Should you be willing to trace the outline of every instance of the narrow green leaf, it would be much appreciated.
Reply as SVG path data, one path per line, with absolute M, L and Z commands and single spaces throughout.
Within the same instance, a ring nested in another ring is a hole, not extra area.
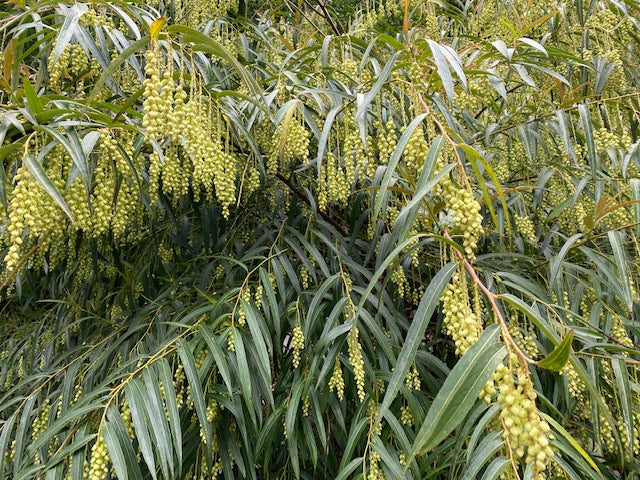
M 442 292 L 448 283 L 453 273 L 458 267 L 457 263 L 451 262 L 444 267 L 434 276 L 422 297 L 408 331 L 388 386 L 383 400 L 378 410 L 378 421 L 380 421 L 395 398 L 406 377 L 408 372 L 415 360 L 416 353 L 421 342 L 425 331 L 434 311 L 440 300 Z
M 361 417 L 359 418 L 355 417 L 351 423 L 351 427 L 349 431 L 349 435 L 344 449 L 344 453 L 340 467 L 341 472 L 350 462 L 349 460 L 352 456 L 357 444 L 365 430 L 365 427 L 369 424 L 370 420 L 368 417 Z
M 242 301 L 241 304 L 246 316 L 246 321 L 249 327 L 259 361 L 257 367 L 263 378 L 265 385 L 271 385 L 272 381 L 271 368 L 271 363 L 265 340 L 260 325 L 266 323 L 263 317 L 258 318 L 259 312 L 249 303 Z M 273 398 L 271 394 L 271 390 L 269 390 L 269 400 L 272 408 L 274 404 Z
M 569 238 L 564 244 L 557 255 L 550 259 L 551 273 L 549 283 L 553 289 L 560 289 L 560 285 L 561 273 L 564 258 L 568 252 L 579 239 L 583 237 L 583 234 L 579 233 Z
M 250 415 L 253 422 L 256 423 L 255 411 L 252 402 L 252 388 L 251 375 L 243 338 L 241 332 L 236 328 L 234 327 L 230 330 L 232 331 L 235 348 L 235 352 L 238 366 L 238 375 L 241 387 L 241 392 Z
M 256 81 L 235 57 L 219 43 L 203 33 L 192 28 L 181 25 L 171 25 L 166 30 L 171 33 L 176 32 L 182 34 L 185 41 L 194 43 L 193 49 L 201 51 L 215 55 L 222 59 L 229 64 L 235 69 L 239 76 L 250 92 L 254 95 L 260 95 L 262 90 Z
M 43 110 L 42 104 L 38 95 L 30 81 L 25 77 L 23 80 L 23 85 L 25 96 L 27 100 L 27 104 L 34 114 L 40 114 Z
M 442 83 L 446 94 L 449 100 L 453 103 L 454 89 L 454 85 L 452 76 L 443 49 L 441 45 L 432 40 L 427 40 L 431 50 L 438 74 Z
M 559 433 L 566 439 L 569 443 L 596 472 L 601 475 L 601 473 L 597 465 L 576 439 L 561 425 L 552 417 L 547 414 L 543 412 L 540 412 L 544 419 Z
M 87 160 L 82 150 L 82 148 L 79 142 L 78 143 L 79 148 L 76 147 L 70 139 L 68 139 L 61 133 L 57 129 L 46 126 L 36 126 L 35 130 L 43 130 L 60 143 L 67 151 L 71 157 L 75 166 L 81 174 L 86 191 L 88 192 L 91 180 Z
M 570 354 L 574 330 L 570 329 L 563 340 L 543 359 L 535 363 L 538 367 L 557 372 L 560 372 L 567 362 L 569 358 Z
M 257 438 L 255 446 L 255 450 L 258 456 L 262 452 L 266 445 L 274 434 L 278 427 L 282 427 L 282 417 L 285 412 L 287 407 L 283 404 L 277 409 L 273 411 L 273 412 L 262 426 Z
M 634 210 L 634 218 L 636 225 L 635 230 L 636 234 L 636 238 L 640 238 L 640 179 L 634 178 L 635 179 L 630 179 L 629 183 L 631 188 L 632 198 L 634 202 L 633 206 Z
M 492 199 L 486 183 L 480 170 L 477 160 L 482 157 L 476 150 L 469 146 L 462 143 L 458 145 L 465 153 L 470 165 L 474 172 L 479 186 L 482 192 L 487 207 L 494 223 L 497 229 L 501 229 L 500 223 L 496 214 Z M 501 199 L 504 201 L 504 194 Z M 506 206 L 505 202 L 502 206 Z M 508 216 L 507 221 L 508 223 Z
M 335 479 L 336 480 L 345 480 L 349 479 L 351 474 L 358 468 L 362 465 L 363 461 L 363 457 L 359 457 L 352 460 L 344 466 L 340 468 L 339 472 Z
M 634 411 L 630 381 L 625 359 L 620 357 L 613 357 L 611 362 L 615 378 L 615 382 L 617 389 L 619 405 L 621 406 L 622 414 L 622 418 L 624 425 L 624 431 L 626 434 L 628 453 L 631 459 L 634 455 L 633 449 L 635 432 L 634 431 L 634 419 L 633 415 Z
M 304 386 L 304 382 L 298 381 L 294 383 L 294 387 L 290 398 L 288 407 L 285 416 L 285 425 L 288 451 L 294 473 L 296 478 L 300 478 L 300 470 L 298 448 L 298 437 L 295 433 L 295 424 L 299 411 L 299 405 Z
M 437 236 L 426 234 L 417 234 L 407 239 L 398 245 L 381 263 L 377 268 L 370 280 L 366 289 L 362 294 L 361 299 L 357 306 L 354 316 L 355 319 L 359 318 L 361 312 L 371 293 L 381 277 L 389 266 L 401 252 L 411 245 L 415 245 L 415 241 L 427 236 L 431 236 L 437 239 Z
M 4 210 L 4 214 L 8 216 L 8 204 L 6 192 L 6 175 L 3 159 L 0 154 L 0 201 L 2 204 Z
M 469 462 L 479 440 L 484 433 L 488 425 L 498 414 L 500 410 L 500 406 L 497 402 L 487 410 L 475 426 L 473 432 L 469 438 L 467 448 L 466 460 Z
M 16 419 L 16 414 L 9 417 L 2 425 L 2 432 L 0 435 L 0 480 L 4 480 L 5 476 L 5 460 L 8 456 L 7 448 L 9 444 L 11 436 Z
M 183 365 L 187 380 L 191 389 L 191 395 L 200 425 L 204 433 L 205 439 L 207 445 L 212 445 L 212 432 L 211 423 L 207 420 L 206 409 L 202 388 L 192 351 L 185 339 L 180 338 L 177 343 L 177 350 Z M 212 453 L 210 448 L 204 449 L 209 469 L 212 465 Z
M 471 157 L 478 160 L 482 164 L 484 169 L 491 179 L 502 206 L 504 212 L 508 211 L 508 206 L 504 191 L 496 174 L 490 163 L 476 150 L 472 148 L 463 148 L 466 154 L 471 154 Z M 510 218 L 507 214 L 505 217 L 506 229 L 508 233 L 512 229 L 510 221 Z
M 478 340 L 460 359 L 450 373 L 442 386 L 428 412 L 414 443 L 410 457 L 412 460 L 418 453 L 423 454 L 429 451 L 439 444 L 465 417 L 471 406 L 478 400 L 478 396 L 497 367 L 506 355 L 506 348 L 498 341 L 499 329 L 497 325 L 492 325 L 486 329 Z
M 71 469 L 71 476 L 72 480 L 84 480 L 85 474 L 84 468 L 85 462 L 85 449 L 80 449 L 73 455 Z M 89 425 L 85 423 L 80 426 L 77 435 L 82 437 L 90 435 L 89 429 Z
M 342 110 L 343 106 L 339 105 L 329 111 L 324 120 L 324 123 L 320 138 L 318 140 L 316 163 L 317 163 L 317 173 L 319 178 L 320 176 L 322 164 L 326 148 L 329 141 L 329 136 L 332 130 L 335 119 L 338 113 Z
M 180 471 L 182 467 L 182 433 L 179 413 L 173 379 L 170 367 L 166 359 L 164 358 L 157 362 L 160 378 L 164 392 L 165 403 L 169 417 L 169 424 L 178 462 L 177 471 Z
M 70 8 L 65 10 L 64 17 L 64 22 L 59 31 L 55 45 L 53 61 L 47 66 L 51 69 L 53 69 L 65 48 L 69 43 L 75 31 L 78 27 L 78 22 L 83 14 L 88 11 L 88 7 L 84 4 L 78 3 L 72 5 Z
M 630 278 L 626 263 L 626 255 L 622 243 L 621 232 L 614 230 L 608 232 L 608 238 L 612 248 L 614 260 L 617 267 L 619 280 L 618 284 L 621 290 L 622 297 L 629 312 L 633 311 L 633 301 L 629 279 Z
M 217 340 L 211 331 L 209 326 L 204 324 L 199 324 L 198 328 L 201 335 L 204 339 L 211 351 L 219 371 L 228 390 L 229 394 L 233 394 L 233 390 L 231 380 L 231 376 L 225 355 Z
M 102 431 L 109 454 L 110 459 L 118 479 L 121 480 L 128 480 L 128 467 L 126 463 L 125 457 L 115 430 L 115 427 L 108 422 L 102 425 Z
M 387 62 L 384 68 L 380 74 L 371 90 L 365 94 L 358 94 L 357 100 L 358 104 L 356 114 L 356 120 L 359 127 L 362 144 L 366 149 L 367 141 L 366 142 L 367 133 L 366 128 L 369 106 L 381 89 L 388 80 L 394 65 L 401 52 L 397 51 Z
M 45 468 L 50 468 L 68 459 L 70 455 L 76 454 L 80 451 L 83 455 L 86 450 L 86 445 L 96 438 L 97 434 L 84 434 L 79 432 L 74 435 L 72 443 L 71 443 L 55 453 L 52 457 L 50 457 Z
M 28 429 L 31 425 L 30 419 L 31 419 L 32 410 L 37 398 L 35 393 L 28 397 L 23 407 L 18 426 L 14 439 L 15 443 L 13 472 L 14 478 L 18 477 L 18 473 L 23 462 L 23 450 L 31 438 L 27 439 L 27 433 Z
M 409 233 L 425 197 L 456 165 L 451 163 L 435 175 L 433 175 L 440 152 L 445 141 L 443 137 L 436 137 L 432 142 L 419 178 L 417 182 L 413 196 L 410 202 L 404 205 L 396 221 L 392 235 L 391 244 L 395 245 L 399 241 L 403 241 Z
M 135 480 L 142 480 L 143 477 L 140 469 L 136 451 L 133 446 L 132 442 L 128 435 L 127 429 L 118 410 L 112 405 L 107 411 L 107 421 L 103 427 L 103 432 L 107 446 L 119 479 L 124 480 L 128 479 Z M 116 450 L 120 449 L 120 454 L 124 460 L 124 464 L 120 463 L 120 473 L 111 453 L 112 447 Z
M 155 371 L 150 367 L 143 369 L 143 375 L 145 380 L 146 394 L 143 398 L 151 421 L 151 430 L 154 436 L 159 455 L 160 463 L 165 478 L 172 478 L 175 471 L 173 452 L 171 441 L 171 437 L 167 423 L 167 418 L 164 409 L 164 404 L 159 387 L 159 379 L 155 375 Z
M 496 480 L 504 471 L 510 464 L 510 462 L 507 458 L 503 457 L 498 457 L 492 461 L 486 469 L 483 475 L 481 480 Z
M 90 93 L 87 98 L 86 104 L 90 106 L 97 94 L 116 71 L 120 70 L 121 65 L 123 65 L 131 55 L 144 48 L 150 43 L 150 36 L 147 35 L 134 42 L 128 47 L 117 57 L 111 62 L 108 68 L 104 70 L 100 76 L 96 81 Z
M 374 436 L 371 443 L 374 451 L 379 455 L 382 462 L 391 472 L 394 476 L 391 478 L 397 479 L 406 478 L 403 472 L 403 468 L 400 463 L 398 458 L 389 451 L 384 443 L 378 436 Z
M 586 103 L 582 103 L 578 107 L 580 117 L 587 149 L 590 167 L 591 167 L 591 174 L 594 179 L 599 178 L 599 173 L 601 169 L 600 164 L 599 157 L 596 150 L 591 115 L 589 111 L 589 107 Z M 595 202 L 597 204 L 602 193 L 602 182 L 596 180 Z
M 130 379 L 125 386 L 125 390 L 130 409 L 133 424 L 140 451 L 154 480 L 157 478 L 156 471 L 155 458 L 148 428 L 149 424 L 151 420 L 146 412 L 143 397 L 143 388 L 138 379 Z
M 502 431 L 494 431 L 489 434 L 483 439 L 475 450 L 474 450 L 466 470 L 461 480 L 473 480 L 477 478 L 477 475 L 486 462 L 493 458 L 496 452 L 503 446 L 504 442 L 502 438 Z

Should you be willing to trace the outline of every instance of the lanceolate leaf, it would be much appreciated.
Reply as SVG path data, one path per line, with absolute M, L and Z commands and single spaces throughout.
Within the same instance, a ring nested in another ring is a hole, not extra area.
M 68 45 L 73 35 L 74 31 L 78 26 L 79 19 L 87 10 L 87 6 L 84 4 L 77 3 L 79 4 L 74 4 L 64 12 L 64 22 L 59 32 L 55 46 L 53 60 L 49 66 L 49 68 L 53 68 L 56 64 L 66 46 Z
M 538 367 L 558 372 L 560 372 L 567 362 L 569 358 L 570 354 L 573 337 L 573 328 L 566 335 L 564 339 L 554 348 L 552 352 L 548 354 L 545 358 L 537 362 Z
M 206 406 L 199 376 L 195 365 L 195 361 L 189 344 L 183 338 L 177 341 L 177 350 L 183 365 L 186 377 L 191 388 L 191 394 L 199 422 L 207 445 L 211 445 L 212 437 L 211 423 L 207 419 L 206 410 Z M 210 449 L 205 449 L 205 453 L 208 465 L 211 466 L 212 462 L 212 457 Z
M 123 52 L 113 60 L 107 69 L 103 71 L 99 78 L 96 81 L 87 99 L 87 103 L 88 105 L 100 90 L 120 67 L 134 54 L 148 45 L 150 41 L 150 36 L 144 36 L 134 42 L 122 51 Z
M 500 477 L 502 472 L 511 467 L 510 463 L 508 459 L 504 457 L 499 457 L 494 459 L 485 470 L 481 479 L 482 480 L 494 480 Z
M 494 458 L 495 454 L 504 444 L 502 431 L 494 431 L 482 440 L 473 453 L 462 480 L 471 480 L 477 478 L 477 474 L 481 470 L 485 463 Z
M 634 455 L 632 446 L 637 432 L 634 428 L 634 420 L 633 416 L 634 408 L 632 397 L 631 385 L 626 363 L 624 358 L 617 357 L 611 359 L 617 391 L 622 413 L 622 417 L 624 428 L 624 432 L 620 435 L 626 435 L 626 441 L 628 453 L 631 457 Z
M 499 330 L 498 325 L 492 325 L 485 330 L 479 339 L 459 360 L 448 376 L 430 407 L 414 442 L 411 453 L 412 459 L 415 455 L 426 453 L 433 449 L 463 421 L 471 406 L 477 401 L 479 395 L 486 383 L 506 354 L 506 350 L 498 340 Z
M 5 460 L 8 456 L 7 454 L 10 441 L 10 436 L 13 432 L 13 428 L 16 420 L 16 415 L 12 415 L 3 423 L 0 435 L 0 480 L 4 480 L 5 476 Z
M 608 232 L 608 236 L 613 252 L 613 257 L 618 270 L 619 284 L 622 290 L 622 295 L 628 310 L 631 311 L 633 307 L 633 301 L 629 281 L 629 276 L 626 261 L 626 256 L 623 247 L 620 232 L 614 231 Z
M 366 147 L 367 143 L 366 139 L 367 135 L 366 127 L 367 117 L 369 113 L 369 107 L 384 85 L 388 80 L 400 52 L 396 52 L 387 62 L 384 68 L 378 77 L 372 89 L 365 94 L 358 94 L 357 101 L 357 105 L 356 120 L 359 127 L 362 144 Z
M 132 378 L 125 387 L 127 399 L 131 410 L 131 416 L 136 436 L 142 456 L 153 479 L 157 479 L 155 456 L 152 446 L 149 430 L 149 426 L 150 419 L 144 404 L 142 386 L 138 380 Z
M 103 426 L 103 433 L 110 457 L 119 480 L 141 480 L 143 477 L 136 457 L 136 453 L 121 416 L 113 404 L 107 411 L 107 421 Z
M 175 32 L 183 34 L 185 41 L 194 43 L 194 49 L 216 55 L 232 66 L 246 85 L 250 93 L 256 95 L 260 93 L 261 89 L 255 80 L 232 54 L 227 51 L 221 44 L 210 37 L 194 29 L 181 25 L 172 25 L 166 29 L 170 32 Z
M 593 459 L 591 458 L 577 440 L 568 432 L 554 419 L 550 416 L 542 412 L 541 414 L 550 425 L 566 439 L 569 443 L 589 464 L 600 476 L 601 473 Z
M 437 71 L 447 96 L 451 100 L 453 99 L 454 91 L 454 85 L 452 76 L 447 62 L 447 58 L 444 52 L 444 48 L 440 45 L 432 40 L 428 40 L 429 46 L 430 46 L 434 61 L 436 65 Z
M 396 364 L 382 403 L 378 410 L 378 421 L 382 418 L 391 404 L 405 380 L 406 376 L 414 361 L 416 354 L 424 335 L 425 330 L 440 299 L 442 292 L 458 266 L 456 263 L 450 263 L 438 272 L 431 281 L 424 294 L 412 321 Z

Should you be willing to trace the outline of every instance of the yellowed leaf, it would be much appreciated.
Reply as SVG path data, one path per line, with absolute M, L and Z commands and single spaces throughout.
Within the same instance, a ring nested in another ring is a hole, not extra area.
M 167 23 L 167 19 L 164 15 L 154 21 L 151 25 L 150 28 L 150 35 L 152 39 L 157 39 L 162 29 L 166 24 Z
M 4 64 L 2 70 L 3 80 L 8 84 L 10 84 L 11 74 L 13 65 L 14 57 L 14 50 L 18 42 L 17 38 L 12 38 L 8 43 L 4 53 Z

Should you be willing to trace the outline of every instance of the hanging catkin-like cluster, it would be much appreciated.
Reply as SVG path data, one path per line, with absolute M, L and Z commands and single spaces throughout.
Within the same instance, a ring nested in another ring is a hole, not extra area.
M 128 230 L 132 225 L 135 219 L 138 204 L 137 185 L 133 178 L 134 174 L 127 158 L 131 159 L 133 155 L 133 149 L 129 138 L 121 135 L 117 137 L 112 131 L 105 131 L 101 136 L 99 142 L 102 158 L 99 162 L 100 174 L 104 174 L 109 180 L 103 192 L 106 197 L 97 202 L 106 215 L 110 215 L 110 222 L 104 226 L 110 227 L 116 242 L 123 241 Z M 111 185 L 113 189 L 110 193 L 107 189 Z
M 34 208 L 29 200 L 28 191 L 28 186 L 31 177 L 23 163 L 18 169 L 14 178 L 15 187 L 12 193 L 9 209 L 9 220 L 7 229 L 8 237 L 7 243 L 9 247 L 4 260 L 6 272 L 12 273 L 18 265 L 21 249 L 23 242 L 23 234 L 25 226 L 32 214 L 29 212 Z
M 99 431 L 98 436 L 91 450 L 91 457 L 88 476 L 89 480 L 103 480 L 107 477 L 108 471 L 108 465 L 110 460 L 105 441 L 101 431 Z
M 159 157 L 157 169 L 162 171 L 161 175 L 162 181 L 162 190 L 165 195 L 172 196 L 174 203 L 180 198 L 188 194 L 190 178 L 192 173 L 191 171 L 192 163 L 178 155 L 178 147 L 172 146 L 165 153 L 164 162 L 164 166 L 160 166 Z
M 373 123 L 378 133 L 377 134 L 377 145 L 376 143 L 379 159 L 379 164 L 383 165 L 387 164 L 397 145 L 397 137 L 395 123 L 392 117 L 390 115 L 384 125 L 380 119 Z
M 305 338 L 302 330 L 299 324 L 294 327 L 292 334 L 293 363 L 294 368 L 297 368 L 300 362 L 301 353 L 304 349 L 305 343 Z
M 267 160 L 267 172 L 274 175 L 280 168 L 287 169 L 291 167 L 293 161 L 307 162 L 309 158 L 309 148 L 310 132 L 308 132 L 300 120 L 299 121 L 294 114 L 288 121 L 286 120 L 277 126 L 272 136 L 271 141 L 268 146 L 269 150 Z
M 30 268 L 35 268 L 43 265 L 46 252 L 52 249 L 53 263 L 57 264 L 62 254 L 62 248 L 66 225 L 64 214 L 52 198 L 28 170 L 25 164 L 26 157 L 17 169 L 13 180 L 14 186 L 10 196 L 8 220 L 4 242 L 8 249 L 4 259 L 5 265 L 5 274 L 12 274 L 17 267 L 21 267 L 25 264 L 20 262 L 21 254 L 26 253 L 37 243 L 36 255 L 30 259 L 28 264 Z M 62 180 L 62 169 L 63 157 L 58 149 L 53 148 L 45 165 L 41 165 L 46 172 L 49 178 L 61 192 L 64 188 L 64 180 Z M 33 156 L 29 158 L 33 162 L 40 162 Z
M 343 121 L 341 126 L 342 142 L 341 142 L 344 159 L 346 181 L 349 186 L 352 186 L 357 176 L 361 181 L 373 177 L 376 168 L 374 154 L 374 147 L 371 135 L 366 135 L 367 148 L 363 145 L 359 129 L 356 124 L 354 111 L 347 110 L 343 116 Z
M 337 357 L 334 366 L 333 372 L 328 384 L 330 393 L 335 389 L 337 396 L 339 400 L 343 400 L 344 396 L 344 391 L 345 385 L 341 367 L 340 362 Z
M 172 76 L 171 61 L 161 74 L 161 69 L 162 59 L 158 44 L 154 42 L 152 46 L 146 53 L 146 58 L 147 62 L 145 68 L 146 77 L 144 81 L 143 104 L 144 115 L 142 125 L 145 129 L 145 136 L 148 141 L 156 139 L 160 135 L 165 135 L 169 133 L 174 123 L 171 115 L 173 108 L 173 90 L 174 84 Z
M 407 169 L 407 177 L 416 179 L 419 178 L 423 166 L 428 152 L 428 146 L 422 126 L 420 124 L 412 133 L 406 146 L 403 154 L 403 158 Z
M 549 425 L 541 416 L 536 406 L 537 395 L 534 391 L 530 375 L 526 367 L 521 367 L 515 354 L 510 353 L 508 365 L 500 364 L 481 392 L 480 397 L 489 404 L 496 400 L 500 405 L 500 423 L 507 446 L 510 450 L 510 455 L 520 462 L 531 465 L 536 480 L 541 480 L 545 479 L 544 471 L 549 467 L 554 453 L 550 443 L 552 436 Z
M 39 412 L 35 419 L 33 424 L 32 437 L 32 441 L 36 441 L 40 435 L 47 427 L 52 406 L 49 400 L 50 399 L 46 399 L 40 408 Z
M 238 4 L 238 0 L 179 0 L 176 4 L 176 9 L 183 5 L 185 16 L 184 20 L 187 25 L 197 27 L 203 23 L 214 19 L 220 17 L 237 12 Z
M 483 218 L 480 212 L 481 206 L 474 197 L 471 191 L 465 188 L 455 188 L 450 181 L 445 188 L 444 198 L 453 222 L 453 233 L 460 233 L 463 237 L 463 247 L 468 258 L 475 259 L 475 251 L 477 247 L 478 241 L 483 232 L 482 223 Z
M 532 221 L 529 217 L 525 216 L 521 217 L 516 215 L 514 218 L 517 229 L 524 241 L 532 245 L 537 245 L 537 239 L 535 231 L 535 227 Z
M 184 132 L 183 148 L 193 163 L 193 177 L 192 181 L 195 200 L 199 200 L 201 190 L 205 191 L 206 200 L 212 201 L 215 187 L 215 194 L 217 199 L 223 207 L 223 215 L 228 218 L 229 212 L 229 206 L 235 202 L 236 161 L 232 155 L 228 153 L 220 139 L 220 121 L 219 116 L 216 112 L 217 125 L 213 124 L 212 115 L 202 99 L 193 94 L 185 107 L 185 120 L 191 127 Z M 194 84 L 192 90 L 196 89 Z
M 326 164 L 321 167 L 319 183 L 320 188 L 319 192 L 318 207 L 322 210 L 326 209 L 329 202 L 336 203 L 340 205 L 345 206 L 349 198 L 350 193 L 350 189 L 345 172 L 333 151 L 327 154 Z
M 72 76 L 76 77 L 89 70 L 89 59 L 84 49 L 81 45 L 68 43 L 59 55 L 56 62 L 54 63 L 56 48 L 52 49 L 48 58 L 49 76 L 50 85 L 55 86 L 59 85 L 60 81 L 66 76 L 69 78 Z M 82 87 L 82 82 L 77 85 Z
M 108 231 L 111 224 L 113 198 L 115 186 L 115 177 L 111 159 L 107 152 L 107 148 L 98 155 L 94 183 L 94 187 L 91 196 L 91 205 L 92 209 L 91 218 L 91 226 L 87 233 L 91 238 L 97 238 L 104 234 Z
M 364 385 L 365 372 L 364 369 L 364 363 L 362 355 L 362 348 L 359 342 L 359 332 L 358 328 L 354 326 L 349 332 L 347 340 L 348 344 L 349 360 L 353 368 L 357 389 L 358 396 L 361 402 L 364 401 L 365 396 Z
M 510 369 L 502 370 L 503 375 L 497 381 L 499 388 L 498 402 L 501 406 L 500 418 L 504 429 L 504 435 L 509 441 L 509 446 L 518 458 L 524 458 L 525 463 L 532 464 L 534 473 L 538 479 L 552 460 L 553 451 L 550 445 L 550 428 L 547 422 L 540 416 L 535 403 L 537 396 L 534 390 L 528 371 L 520 368 L 516 377 Z
M 475 198 L 470 186 L 456 186 L 450 177 L 445 177 L 435 188 L 436 195 L 443 200 L 445 213 L 448 213 L 448 223 L 447 227 L 451 229 L 451 233 L 462 236 L 462 244 L 466 256 L 470 262 L 475 261 L 475 250 L 477 249 L 480 238 L 484 231 L 482 224 L 483 217 L 481 213 L 481 207 L 479 203 Z M 445 166 L 445 162 L 441 158 L 436 165 L 436 171 L 440 171 Z M 461 176 L 464 184 L 467 180 L 462 172 Z M 451 152 L 448 156 L 452 157 Z M 453 157 L 452 161 L 456 161 Z
M 158 44 L 154 43 L 147 52 L 146 77 L 144 85 L 143 124 L 147 141 L 169 139 L 163 155 L 154 151 L 149 158 L 149 196 L 156 204 L 160 188 L 165 195 L 172 195 L 174 203 L 187 193 L 191 182 L 195 200 L 199 202 L 202 192 L 209 203 L 215 197 L 221 205 L 223 216 L 229 217 L 229 208 L 236 200 L 236 181 L 238 174 L 238 161 L 229 151 L 228 143 L 223 136 L 221 113 L 211 99 L 203 95 L 195 75 L 192 75 L 188 94 L 181 81 L 176 86 L 173 76 L 173 64 L 170 60 L 163 64 L 163 57 Z M 195 65 L 191 71 L 196 71 Z
M 478 339 L 482 331 L 482 327 L 481 320 L 477 313 L 473 310 L 471 305 L 465 271 L 461 269 L 455 272 L 450 282 L 443 292 L 441 299 L 443 306 L 444 319 L 443 321 L 447 334 L 454 340 L 456 348 L 456 354 L 463 355 Z

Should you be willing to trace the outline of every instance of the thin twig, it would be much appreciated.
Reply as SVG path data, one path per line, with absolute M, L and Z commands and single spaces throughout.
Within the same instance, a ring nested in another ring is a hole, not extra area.
M 306 196 L 303 191 L 298 188 L 288 179 L 280 173 L 276 173 L 276 177 L 281 181 L 300 199 L 310 206 L 312 205 L 309 200 Z M 323 219 L 339 230 L 341 234 L 345 237 L 349 235 L 348 230 L 344 226 L 339 223 L 328 214 L 318 209 L 317 211 Z
M 334 20 L 331 15 L 327 9 L 325 4 L 323 0 L 317 0 L 318 5 L 319 5 L 323 12 L 326 19 L 329 23 L 333 31 L 337 36 L 341 36 L 341 33 L 338 28 Z

